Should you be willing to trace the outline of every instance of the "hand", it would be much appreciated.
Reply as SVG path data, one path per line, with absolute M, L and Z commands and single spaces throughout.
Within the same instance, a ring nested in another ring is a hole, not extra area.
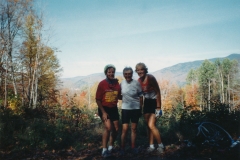
M 108 114 L 105 112 L 103 113 L 102 114 L 102 121 L 106 122 L 108 118 Z
M 162 116 L 162 110 L 161 109 L 159 110 L 155 109 L 155 114 L 156 118 L 158 118 Z

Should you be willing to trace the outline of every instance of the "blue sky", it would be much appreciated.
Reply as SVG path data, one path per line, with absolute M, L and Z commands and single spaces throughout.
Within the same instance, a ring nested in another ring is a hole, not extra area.
M 150 73 L 179 63 L 227 56 L 233 53 L 240 53 L 240 0 L 42 0 L 40 5 L 44 12 L 47 25 L 52 27 L 52 34 L 49 45 L 58 48 L 61 52 L 56 53 L 61 65 L 63 69 L 62 78 L 81 76 L 86 76 L 95 73 L 103 73 L 103 69 L 105 65 L 110 63 L 116 66 L 117 72 L 121 72 L 125 66 L 130 66 L 134 68 L 138 62 L 143 62 L 148 66 Z

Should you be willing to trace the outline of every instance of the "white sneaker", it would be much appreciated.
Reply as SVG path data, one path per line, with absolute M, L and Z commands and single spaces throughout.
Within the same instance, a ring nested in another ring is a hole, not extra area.
M 110 154 L 112 153 L 115 153 L 116 151 L 117 150 L 113 148 L 109 150 L 108 148 L 108 151 Z
M 107 150 L 102 153 L 102 157 L 107 158 L 105 157 L 110 157 L 111 156 L 111 152 L 110 154 L 108 150 Z
M 159 147 L 156 149 L 159 154 L 162 154 L 164 151 L 162 147 Z
M 154 148 L 148 147 L 146 151 L 148 153 L 150 153 L 154 151 L 156 149 Z

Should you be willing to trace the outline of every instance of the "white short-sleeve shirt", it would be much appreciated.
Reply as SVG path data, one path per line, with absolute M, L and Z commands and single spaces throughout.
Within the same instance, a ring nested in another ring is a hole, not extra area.
M 131 110 L 136 109 L 140 109 L 140 97 L 144 95 L 143 94 L 142 89 L 140 84 L 137 80 L 133 80 L 130 82 L 129 83 L 125 80 L 124 79 L 120 85 L 121 86 L 122 100 L 122 109 Z

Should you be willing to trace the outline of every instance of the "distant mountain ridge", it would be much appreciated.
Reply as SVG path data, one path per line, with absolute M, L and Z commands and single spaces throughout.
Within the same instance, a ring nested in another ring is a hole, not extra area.
M 186 79 L 188 72 L 192 69 L 196 69 L 200 67 L 204 60 L 196 60 L 196 61 L 181 63 L 168 67 L 162 69 L 154 72 L 152 74 L 159 80 L 164 79 L 168 79 L 172 82 L 174 82 L 180 85 L 182 85 L 186 83 Z M 235 53 L 230 55 L 226 57 L 207 59 L 212 62 L 213 62 L 217 60 L 218 59 L 222 60 L 223 59 L 227 58 L 231 60 L 237 59 L 240 63 L 240 54 Z
M 174 83 L 179 84 L 177 85 L 182 85 L 186 83 L 186 78 L 188 73 L 191 69 L 195 69 L 199 68 L 204 60 L 196 60 L 196 61 L 181 63 L 168 67 L 162 69 L 151 73 L 149 73 L 155 76 L 157 80 L 167 79 Z M 102 73 L 97 73 L 86 76 L 79 76 L 71 78 L 61 78 L 62 83 L 63 81 L 63 85 L 61 88 L 81 89 L 96 82 L 98 82 L 104 79 L 105 75 Z M 235 59 L 239 61 L 240 63 L 240 54 L 235 53 L 230 55 L 226 57 L 207 59 L 212 62 L 213 62 L 218 59 L 222 59 L 227 58 L 231 60 Z M 116 72 L 115 76 L 122 76 L 122 72 Z M 136 73 L 135 72 L 133 78 L 137 80 L 138 77 Z

